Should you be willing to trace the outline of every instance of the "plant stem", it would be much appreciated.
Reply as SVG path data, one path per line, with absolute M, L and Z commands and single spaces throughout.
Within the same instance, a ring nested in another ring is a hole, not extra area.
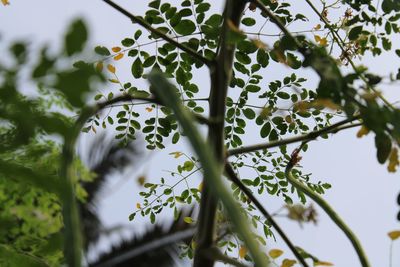
M 202 252 L 206 257 L 212 259 L 212 260 L 216 260 L 232 266 L 241 267 L 249 267 L 249 266 L 242 263 L 237 260 L 230 257 L 220 252 L 218 248 L 212 247 L 214 248 L 210 248 L 207 250 Z
M 234 44 L 229 43 L 227 39 L 229 29 L 228 22 L 239 28 L 240 21 L 246 2 L 239 0 L 226 0 L 224 12 L 224 22 L 221 29 L 221 34 L 218 53 L 215 61 L 215 65 L 210 69 L 211 81 L 211 86 L 209 99 L 210 107 L 210 121 L 216 122 L 209 127 L 207 142 L 213 148 L 213 152 L 217 161 L 221 168 L 223 168 L 225 155 L 224 154 L 224 121 L 226 106 L 227 91 L 232 71 L 233 59 L 235 48 Z M 194 267 L 212 267 L 214 264 L 214 260 L 203 256 L 201 251 L 214 246 L 215 230 L 215 219 L 217 208 L 217 198 L 213 194 L 206 178 L 203 181 L 204 186 L 200 203 L 200 209 L 198 221 L 197 244 L 194 257 Z
M 294 143 L 314 140 L 315 139 L 323 134 L 331 133 L 335 133 L 342 130 L 363 125 L 360 123 L 358 123 L 347 125 L 344 124 L 350 123 L 360 118 L 357 116 L 355 117 L 349 118 L 331 125 L 325 128 L 315 131 L 311 132 L 307 134 L 293 137 L 281 140 L 269 142 L 270 143 L 264 143 L 253 145 L 232 149 L 227 152 L 227 156 L 237 155 L 240 154 L 253 152 L 259 150 L 271 148 Z
M 128 12 L 128 11 L 112 1 L 108 0 L 102 0 L 106 3 L 118 11 L 132 20 L 132 22 L 136 23 L 140 25 L 151 32 L 152 33 L 160 37 L 169 43 L 174 45 L 183 51 L 187 53 L 193 57 L 201 62 L 202 62 L 208 66 L 211 66 L 212 62 L 198 53 L 192 49 L 182 44 L 165 34 L 159 30 L 154 28 L 142 18 L 138 16 L 136 16 Z
M 278 233 L 298 260 L 304 267 L 308 267 L 308 265 L 288 237 L 269 213 L 252 193 L 251 190 L 246 187 L 240 180 L 235 173 L 231 165 L 232 164 L 227 163 L 225 167 L 225 171 L 227 175 L 232 182 L 239 187 L 239 188 L 253 203 L 263 215 L 271 224 L 272 226 Z

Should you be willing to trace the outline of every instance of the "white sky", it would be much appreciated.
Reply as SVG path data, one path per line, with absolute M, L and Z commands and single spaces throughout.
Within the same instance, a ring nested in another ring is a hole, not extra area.
M 378 164 L 375 155 L 375 149 L 372 135 L 359 140 L 355 137 L 356 129 L 337 134 L 326 141 L 313 142 L 309 146 L 309 151 L 303 155 L 302 164 L 305 170 L 313 173 L 314 181 L 320 180 L 330 182 L 334 187 L 324 196 L 344 219 L 359 237 L 373 266 L 389 266 L 389 248 L 390 242 L 386 232 L 400 228 L 400 224 L 394 219 L 399 209 L 394 200 L 400 190 L 399 174 L 388 174 L 386 167 Z M 117 44 L 122 39 L 133 34 L 137 26 L 132 26 L 128 19 L 117 13 L 100 0 L 87 0 L 83 1 L 73 0 L 65 1 L 43 0 L 29 1 L 11 0 L 11 6 L 6 7 L 0 6 L 0 32 L 3 36 L 1 42 L 20 38 L 35 43 L 49 42 L 54 48 L 58 46 L 67 23 L 73 18 L 81 16 L 88 22 L 90 28 L 91 44 L 111 46 Z M 349 242 L 336 226 L 335 227 L 319 208 L 319 226 L 307 225 L 302 229 L 295 223 L 285 219 L 277 218 L 281 225 L 295 243 L 324 260 L 332 262 L 339 267 L 360 266 L 356 255 Z M 137 195 L 139 189 L 135 180 L 138 175 L 144 173 L 151 179 L 166 175 L 158 169 L 171 169 L 174 162 L 165 159 L 168 152 L 180 150 L 184 148 L 168 147 L 165 151 L 143 161 L 143 167 L 138 170 L 131 170 L 126 183 L 104 200 L 101 207 L 103 219 L 107 225 L 120 224 L 128 224 L 127 217 L 135 208 L 135 204 L 139 199 Z M 374 70 L 384 73 L 393 68 L 392 59 L 390 55 L 375 62 L 368 60 L 364 62 Z M 145 10 L 147 1 L 134 1 L 116 1 L 138 15 Z M 268 210 L 273 211 L 282 206 L 280 200 L 267 196 L 263 200 Z M 394 254 L 393 266 L 400 266 L 400 244 L 398 240 L 393 247 Z M 144 229 L 143 219 L 130 224 L 136 229 Z M 400 99 L 397 87 L 389 89 L 390 96 L 396 96 Z M 281 243 L 275 244 L 271 241 L 269 248 L 285 248 Z M 195 179 L 194 184 L 199 183 Z

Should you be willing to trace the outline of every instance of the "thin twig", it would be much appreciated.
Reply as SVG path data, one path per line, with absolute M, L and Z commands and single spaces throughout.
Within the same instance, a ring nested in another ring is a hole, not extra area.
M 203 250 L 201 253 L 206 257 L 210 259 L 219 261 L 224 263 L 227 264 L 238 267 L 249 267 L 249 266 L 242 263 L 237 260 L 226 255 L 220 252 L 218 248 L 213 247 L 206 250 Z
M 128 11 L 112 1 L 108 0 L 102 0 L 106 3 L 124 15 L 131 19 L 131 21 L 140 25 L 148 30 L 152 33 L 158 36 L 159 36 L 166 41 L 174 45 L 183 51 L 187 53 L 208 66 L 212 66 L 212 61 L 209 60 L 198 53 L 192 49 L 180 43 L 159 30 L 154 28 L 142 18 L 134 15 L 129 12 Z
M 323 134 L 331 133 L 335 133 L 342 130 L 362 125 L 360 123 L 352 124 L 341 128 L 339 127 L 359 119 L 357 115 L 355 117 L 349 118 L 316 131 L 311 132 L 307 134 L 293 137 L 281 140 L 275 141 L 242 147 L 234 149 L 227 151 L 227 156 L 238 155 L 238 154 L 254 152 L 254 151 L 271 148 L 294 143 L 313 140 L 317 138 Z
M 225 171 L 227 175 L 232 182 L 239 187 L 239 188 L 253 203 L 263 215 L 271 224 L 272 226 L 278 233 L 298 260 L 304 267 L 308 267 L 308 265 L 288 237 L 269 213 L 252 193 L 251 190 L 246 187 L 236 175 L 231 164 L 227 163 L 225 167 Z

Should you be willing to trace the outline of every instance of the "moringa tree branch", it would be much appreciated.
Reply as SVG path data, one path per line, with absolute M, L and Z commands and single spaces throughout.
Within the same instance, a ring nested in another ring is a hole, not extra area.
M 289 138 L 281 140 L 247 146 L 234 149 L 227 151 L 227 157 L 240 154 L 253 152 L 259 150 L 271 148 L 294 143 L 314 140 L 315 139 L 324 134 L 331 133 L 335 133 L 342 130 L 362 125 L 361 123 L 357 123 L 348 125 L 344 125 L 359 119 L 359 116 L 355 116 L 336 123 L 329 126 L 325 128 L 302 135 Z
M 131 21 L 140 25 L 151 32 L 152 33 L 158 36 L 159 36 L 166 41 L 174 45 L 183 51 L 187 53 L 196 59 L 210 67 L 214 64 L 212 61 L 204 57 L 189 47 L 186 46 L 180 43 L 159 30 L 154 28 L 142 18 L 134 15 L 129 12 L 128 11 L 112 1 L 108 0 L 102 0 L 106 3 L 124 15 L 131 19 Z
M 263 215 L 271 224 L 272 226 L 278 233 L 298 260 L 304 267 L 308 267 L 308 265 L 288 237 L 269 213 L 252 193 L 251 190 L 246 187 L 237 176 L 231 164 L 227 163 L 225 166 L 225 172 L 230 180 L 239 187 L 239 188 L 253 203 Z

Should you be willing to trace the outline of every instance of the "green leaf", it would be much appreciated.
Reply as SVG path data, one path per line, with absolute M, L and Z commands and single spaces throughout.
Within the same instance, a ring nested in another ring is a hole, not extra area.
M 143 66 L 141 61 L 139 57 L 133 62 L 131 69 L 132 74 L 134 78 L 141 78 L 142 75 L 144 70 L 143 71 Z
M 364 26 L 355 26 L 357 27 L 353 27 L 350 31 L 348 35 L 348 38 L 351 40 L 356 40 L 358 38 L 362 31 L 363 27 Z
M 250 108 L 247 108 L 243 110 L 243 112 L 244 116 L 248 119 L 254 119 L 256 117 L 256 113 Z
M 108 56 L 112 54 L 110 52 L 106 47 L 102 46 L 96 46 L 95 48 L 95 52 L 99 55 L 104 56 Z
M 290 95 L 288 93 L 281 91 L 277 93 L 277 96 L 282 99 L 285 99 L 286 100 L 290 98 Z
M 269 63 L 269 57 L 267 53 L 264 49 L 259 49 L 257 53 L 257 58 L 256 56 L 257 61 L 263 68 L 267 67 L 267 66 Z
M 251 85 L 246 86 L 245 90 L 250 91 L 248 92 L 252 92 L 254 93 L 259 91 L 262 89 L 258 86 L 254 85 L 249 84 Z
M 146 67 L 151 67 L 155 62 L 156 61 L 156 57 L 155 56 L 151 56 L 147 58 L 143 63 L 143 67 L 148 68 Z
M 375 137 L 375 143 L 377 150 L 377 157 L 378 161 L 380 164 L 384 164 L 389 156 L 391 151 L 392 145 L 391 139 L 385 134 L 377 134 Z
M 172 143 L 175 144 L 179 141 L 180 137 L 180 136 L 179 132 L 177 132 L 173 135 L 172 139 Z
M 151 2 L 147 5 L 150 7 L 155 8 L 153 9 L 158 9 L 160 6 L 160 2 L 162 1 L 158 0 L 155 0 Z
M 67 55 L 70 56 L 74 54 L 82 51 L 88 38 L 88 34 L 87 29 L 84 22 L 81 20 L 76 20 L 71 24 L 67 33 L 65 37 L 65 50 Z
M 183 35 L 187 35 L 191 34 L 195 31 L 196 27 L 194 23 L 190 20 L 181 20 L 179 24 L 174 27 L 174 30 L 179 34 Z
M 126 47 L 130 47 L 130 46 L 134 45 L 135 41 L 132 39 L 130 38 L 126 38 L 122 40 L 121 43 L 122 45 Z
M 271 126 L 270 122 L 266 122 L 261 129 L 260 134 L 262 138 L 266 138 L 269 134 L 271 130 Z
M 200 3 L 196 8 L 196 12 L 199 13 L 203 13 L 209 10 L 211 6 L 209 3 Z
M 256 20 L 252 18 L 248 17 L 243 19 L 242 20 L 242 24 L 246 25 L 247 26 L 252 26 L 256 24 Z

